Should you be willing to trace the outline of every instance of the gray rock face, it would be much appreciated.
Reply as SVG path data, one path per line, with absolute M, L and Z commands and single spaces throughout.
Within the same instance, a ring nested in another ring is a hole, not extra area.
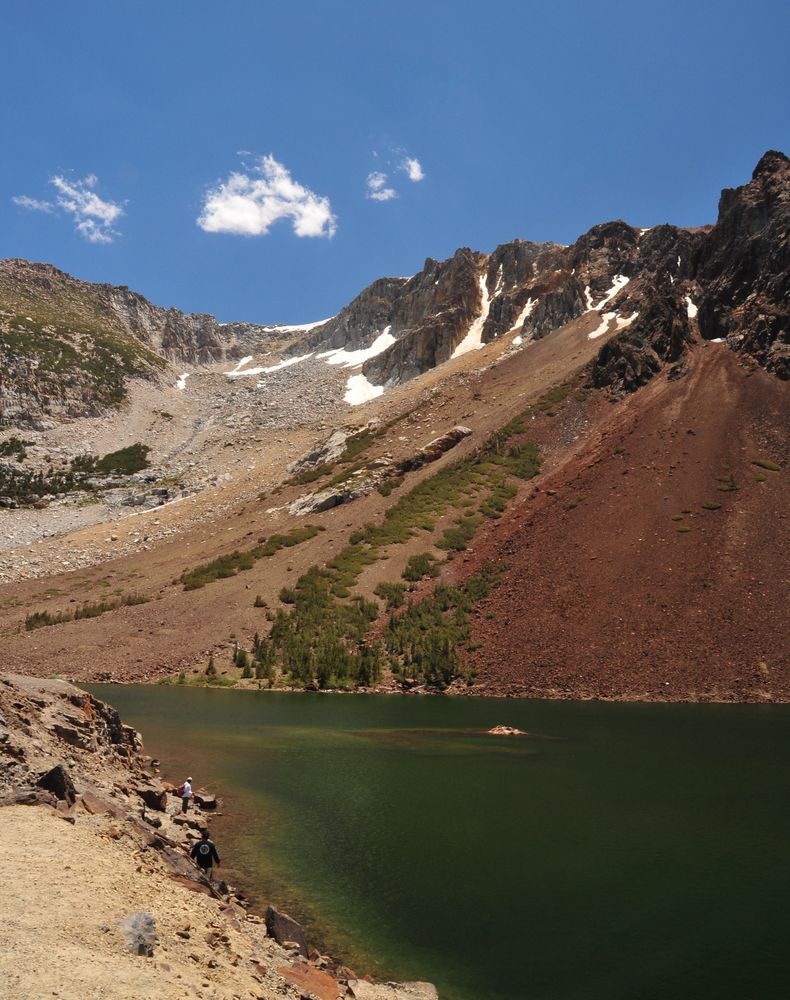
M 287 471 L 293 475 L 304 472 L 335 460 L 343 454 L 349 434 L 341 430 L 337 430 L 323 443 L 312 449 L 287 466 Z
M 279 911 L 274 906 L 269 906 L 266 911 L 265 918 L 266 927 L 269 934 L 281 945 L 291 941 L 297 944 L 299 953 L 306 958 L 308 957 L 308 945 L 304 930 L 298 922 L 286 914 Z
M 696 277 L 703 289 L 698 318 L 700 332 L 706 339 L 725 338 L 732 349 L 751 355 L 781 378 L 790 380 L 790 159 L 781 152 L 769 151 L 760 160 L 749 183 L 739 188 L 724 190 L 721 195 L 717 224 L 706 237 L 701 248 Z

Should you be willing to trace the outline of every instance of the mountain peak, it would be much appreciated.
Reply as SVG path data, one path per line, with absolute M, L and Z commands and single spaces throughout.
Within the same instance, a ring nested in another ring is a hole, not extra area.
M 764 153 L 757 164 L 752 175 L 752 180 L 767 174 L 775 174 L 790 168 L 790 159 L 783 152 L 775 150 L 769 150 Z

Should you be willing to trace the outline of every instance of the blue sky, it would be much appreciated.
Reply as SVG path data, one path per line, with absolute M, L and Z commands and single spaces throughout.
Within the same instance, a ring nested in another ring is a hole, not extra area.
M 746 182 L 759 156 L 770 147 L 790 152 L 790 5 L 782 0 L 532 2 L 445 0 L 292 0 L 287 4 L 259 0 L 60 3 L 3 4 L 0 125 L 0 256 L 48 261 L 84 279 L 128 285 L 160 304 L 213 313 L 223 321 L 306 322 L 332 315 L 376 276 L 412 274 L 428 256 L 444 258 L 463 245 L 486 251 L 515 237 L 569 243 L 593 224 L 616 217 L 644 227 L 664 221 L 691 226 L 714 220 L 719 190 Z

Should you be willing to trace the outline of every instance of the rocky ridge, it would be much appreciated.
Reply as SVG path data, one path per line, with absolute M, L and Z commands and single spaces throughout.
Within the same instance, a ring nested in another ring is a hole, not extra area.
M 666 364 L 677 364 L 691 340 L 694 319 L 704 339 L 719 339 L 782 378 L 790 377 L 787 336 L 790 248 L 790 161 L 780 152 L 770 151 L 761 158 L 748 185 L 722 192 L 717 224 L 695 230 L 663 224 L 643 231 L 618 220 L 595 226 L 570 246 L 514 240 L 486 255 L 464 247 L 443 263 L 430 258 L 412 278 L 378 278 L 329 321 L 296 327 L 242 323 L 220 324 L 214 317 L 158 307 L 124 286 L 94 285 L 74 279 L 50 265 L 10 259 L 0 263 L 0 356 L 5 372 L 0 382 L 0 410 L 7 421 L 29 426 L 53 416 L 59 419 L 80 417 L 120 403 L 129 377 L 172 377 L 172 366 L 208 367 L 261 354 L 279 356 L 292 363 L 308 355 L 355 370 L 373 387 L 400 385 L 456 357 L 508 336 L 514 348 L 548 335 L 586 313 L 599 319 L 589 336 L 605 338 L 594 374 L 596 384 L 633 392 Z

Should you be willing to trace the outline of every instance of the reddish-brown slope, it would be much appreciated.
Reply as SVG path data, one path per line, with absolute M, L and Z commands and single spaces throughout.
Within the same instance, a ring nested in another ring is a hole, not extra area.
M 502 584 L 479 608 L 473 638 L 482 647 L 470 656 L 488 690 L 553 696 L 729 699 L 790 699 L 788 606 L 790 567 L 790 386 L 759 370 L 749 374 L 724 347 L 712 345 L 695 350 L 688 377 L 672 383 L 661 377 L 604 416 L 589 444 L 542 482 L 539 494 L 511 510 L 479 540 L 465 570 L 474 569 L 484 558 L 510 562 Z M 765 471 L 751 462 L 768 458 L 780 463 L 782 472 Z M 731 475 L 739 489 L 725 493 L 721 478 Z M 703 503 L 721 503 L 720 510 L 703 510 Z

